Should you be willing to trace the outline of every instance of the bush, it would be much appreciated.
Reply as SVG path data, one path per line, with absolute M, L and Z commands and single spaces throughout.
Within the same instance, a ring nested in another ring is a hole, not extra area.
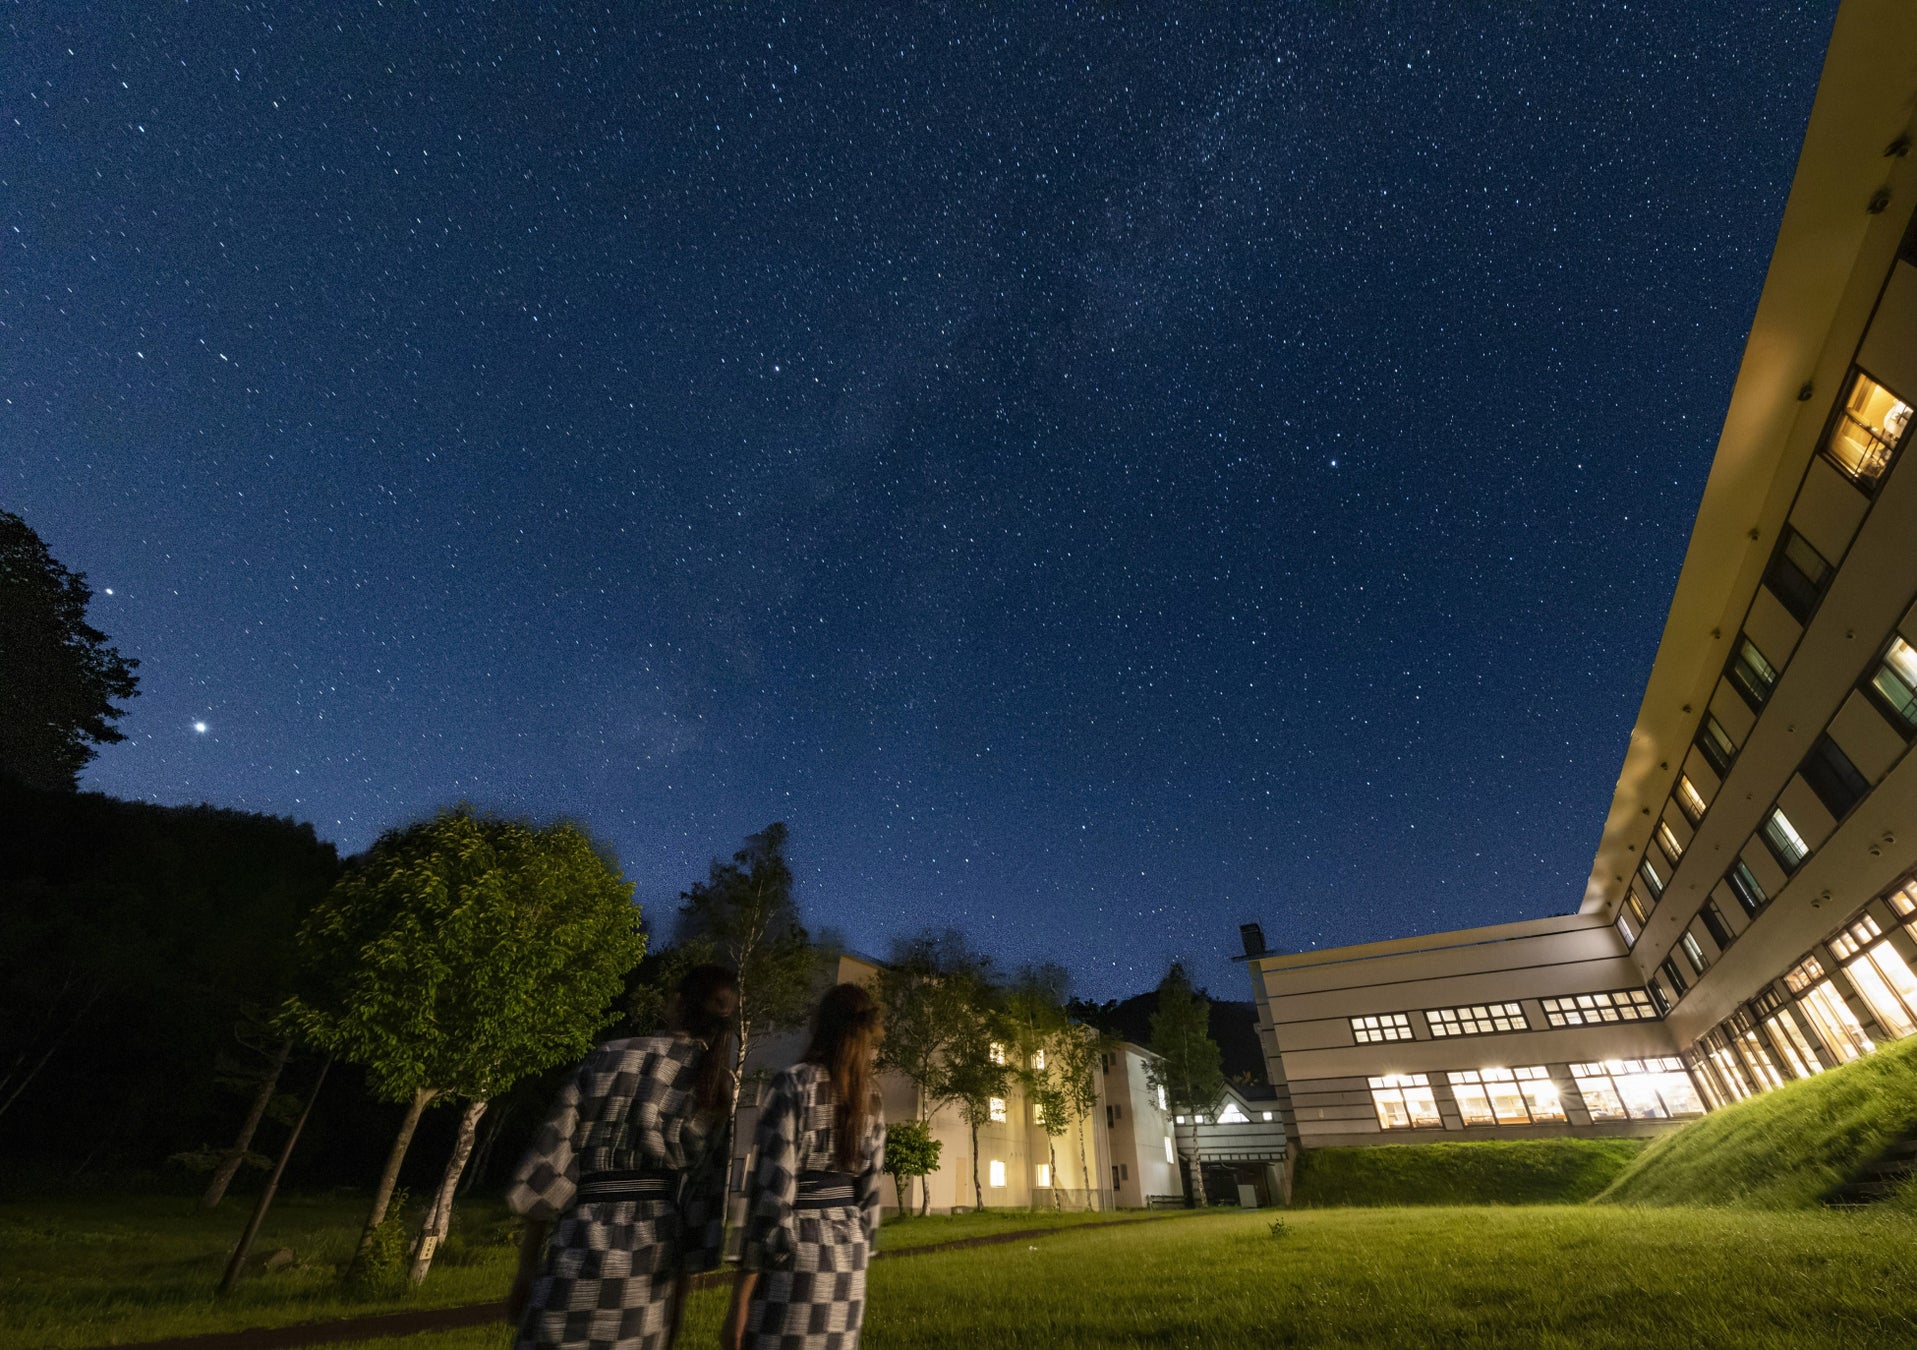
M 1548 1139 L 1519 1141 L 1454 1142 L 1315 1149 L 1300 1153 L 1294 1185 L 1294 1205 L 1310 1207 L 1408 1205 L 1511 1205 L 1585 1202 L 1600 1193 L 1645 1146 L 1641 1139 Z

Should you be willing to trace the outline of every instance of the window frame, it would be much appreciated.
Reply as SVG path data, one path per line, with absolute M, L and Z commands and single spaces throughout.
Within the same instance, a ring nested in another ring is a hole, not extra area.
M 1761 713 L 1781 678 L 1781 672 L 1747 633 L 1740 630 L 1724 673 L 1724 678 L 1754 712 Z M 1748 664 L 1744 659 L 1747 650 L 1755 661 Z M 1762 677 L 1761 672 L 1769 672 L 1767 677 Z
M 1726 872 L 1725 879 L 1733 894 L 1749 917 L 1753 918 L 1769 905 L 1771 898 L 1747 862 L 1740 855 Z
M 1912 654 L 1913 664 L 1917 664 L 1917 647 L 1897 631 L 1884 644 L 1859 685 L 1866 697 L 1906 743 L 1917 736 L 1917 686 L 1906 680 L 1890 659 L 1899 645 Z M 1878 682 L 1880 676 L 1888 676 L 1896 685 L 1909 689 L 1909 696 L 1899 703 Z
M 1700 723 L 1694 742 L 1706 761 L 1722 781 L 1735 761 L 1741 749 L 1718 718 L 1707 709 Z M 1711 735 L 1711 728 L 1716 728 L 1717 735 Z
M 1787 523 L 1784 527 L 1763 578 L 1763 583 L 1802 627 L 1807 627 L 1827 591 L 1835 570 L 1807 538 Z M 1820 575 L 1812 577 L 1791 553 L 1792 542 L 1800 544 L 1820 570 Z
M 1910 425 L 1917 417 L 1908 417 L 1894 440 L 1885 441 L 1866 423 L 1851 415 L 1849 409 L 1862 383 L 1867 381 L 1907 408 L 1911 406 L 1903 397 L 1860 365 L 1852 364 L 1839 398 L 1835 401 L 1818 442 L 1818 455 L 1867 498 L 1874 498 L 1894 466 L 1910 434 Z M 1850 469 L 1830 448 L 1839 429 L 1847 420 L 1862 427 L 1869 438 L 1883 446 L 1881 470 L 1868 479 Z
M 1873 785 L 1838 743 L 1827 732 L 1819 735 L 1800 763 L 1797 772 L 1835 821 L 1841 823 L 1871 791 Z
M 1773 804 L 1760 821 L 1758 835 L 1787 876 L 1792 875 L 1808 860 L 1813 851 L 1780 804 Z M 1797 850 L 1794 856 L 1777 839 L 1777 833 L 1786 834 Z M 1773 832 L 1773 823 L 1780 825 L 1782 830 Z

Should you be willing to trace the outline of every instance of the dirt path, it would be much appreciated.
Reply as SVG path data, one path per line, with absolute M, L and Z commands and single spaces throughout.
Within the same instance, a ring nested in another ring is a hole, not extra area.
M 94 1347 L 90 1350 L 303 1350 L 308 1347 L 455 1330 L 504 1321 L 503 1301 L 457 1307 L 370 1315 L 362 1317 L 200 1334 L 143 1342 L 120 1342 Z M 874 1254 L 873 1259 L 902 1259 L 921 1255 L 1017 1242 L 1117 1225 L 1155 1221 L 1144 1217 L 1060 1227 L 1042 1228 L 963 1238 Z M 693 1278 L 694 1289 L 710 1287 L 728 1281 L 731 1271 L 716 1271 Z

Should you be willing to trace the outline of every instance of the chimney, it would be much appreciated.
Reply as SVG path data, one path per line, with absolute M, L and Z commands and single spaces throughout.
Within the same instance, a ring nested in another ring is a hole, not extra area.
M 1240 933 L 1245 957 L 1256 957 L 1266 954 L 1267 949 L 1261 925 L 1255 922 L 1240 924 Z

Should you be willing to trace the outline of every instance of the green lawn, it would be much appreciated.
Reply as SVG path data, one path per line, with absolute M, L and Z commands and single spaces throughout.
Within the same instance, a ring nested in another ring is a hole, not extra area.
M 1910 1037 L 1849 1064 L 1713 1112 L 1657 1140 L 1624 1169 L 1599 1202 L 1650 1205 L 1702 1204 L 1777 1209 L 1813 1206 L 1906 1131 L 1917 1126 L 1917 1037 Z M 1917 1208 L 1917 1196 L 1904 1195 L 1902 1204 Z
M 381 1299 L 348 1298 L 337 1288 L 338 1273 L 350 1256 L 366 1202 L 358 1197 L 330 1199 L 283 1197 L 253 1249 L 257 1261 L 284 1246 L 296 1255 L 293 1268 L 268 1274 L 252 1273 L 231 1298 L 218 1301 L 211 1295 L 247 1213 L 243 1206 L 229 1206 L 209 1216 L 184 1197 L 131 1196 L 0 1203 L 0 1350 L 48 1350 L 354 1316 L 399 1309 L 456 1306 L 500 1298 L 512 1272 L 516 1239 L 511 1221 L 496 1204 L 470 1202 L 455 1211 L 455 1232 L 424 1286 L 411 1296 Z M 882 1229 L 880 1246 L 890 1250 L 1024 1229 L 1063 1227 L 1114 1218 L 1110 1215 L 992 1210 L 972 1214 L 896 1220 Z
M 1827 1350 L 1917 1345 L 1917 1222 L 1894 1210 L 1879 1214 L 1534 1206 L 1530 1207 L 1315 1210 L 1283 1214 L 1284 1236 L 1270 1236 L 1273 1214 L 1210 1213 L 1176 1223 L 1063 1233 L 1034 1242 L 927 1256 L 872 1268 L 866 1344 L 872 1350 L 914 1347 L 1167 1347 L 1328 1346 L 1412 1350 L 1422 1347 L 1597 1348 L 1640 1350 L 1647 1346 Z M 509 1336 L 500 1328 L 380 1342 L 397 1350 L 504 1350 Z M 695 1297 L 682 1345 L 712 1345 L 724 1299 L 716 1289 Z
M 1597 1196 L 1643 1149 L 1646 1141 L 1634 1139 L 1546 1139 L 1517 1141 L 1483 1141 L 1314 1149 L 1299 1155 L 1293 1202 L 1302 1207 L 1345 1207 L 1361 1205 L 1463 1205 L 1576 1203 Z

